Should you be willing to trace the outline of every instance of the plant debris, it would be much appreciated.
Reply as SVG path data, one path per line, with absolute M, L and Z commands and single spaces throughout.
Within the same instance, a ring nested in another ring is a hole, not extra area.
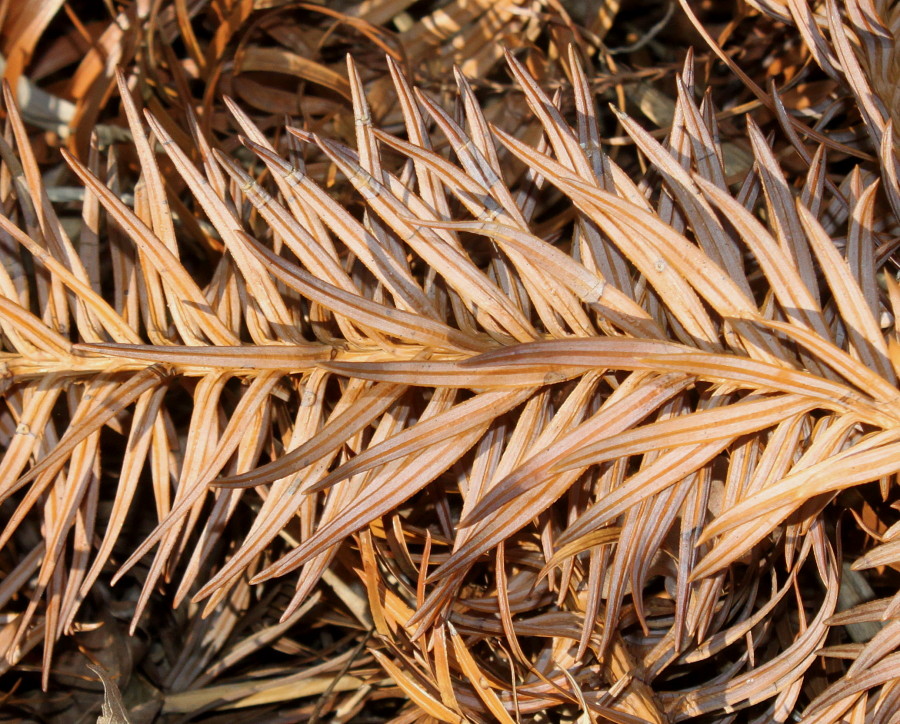
M 0 654 L 0 721 L 266 722 L 893 722 L 900 694 L 900 546 L 895 485 L 900 462 L 899 150 L 895 138 L 898 6 L 881 0 L 605 1 L 510 0 L 304 3 L 215 0 L 86 3 L 0 3 L 0 38 L 5 67 L 0 165 Z

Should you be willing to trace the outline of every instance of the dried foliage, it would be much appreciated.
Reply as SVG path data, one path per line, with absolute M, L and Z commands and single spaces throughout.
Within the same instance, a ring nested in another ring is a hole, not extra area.
M 894 135 L 897 8 L 874 0 L 756 0 L 721 23 L 710 6 L 643 4 L 643 19 L 612 3 L 370 2 L 350 6 L 174 0 L 123 4 L 102 23 L 63 3 L 0 4 L 8 81 L 0 156 L 0 329 L 2 333 L 0 596 L 0 720 L 76 721 L 87 712 L 134 721 L 333 721 L 460 722 L 893 721 L 900 704 L 900 545 L 895 486 L 900 461 L 900 292 L 893 255 L 900 235 L 900 188 Z M 665 32 L 705 53 L 666 57 Z

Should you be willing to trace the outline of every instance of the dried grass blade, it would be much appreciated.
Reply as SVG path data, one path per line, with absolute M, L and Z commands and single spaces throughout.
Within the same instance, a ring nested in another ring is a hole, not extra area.
M 417 219 L 434 217 L 430 207 L 398 182 L 396 189 L 393 184 L 389 191 L 385 191 L 377 206 L 372 206 L 373 210 L 383 208 L 393 222 L 395 232 L 425 261 L 436 270 L 461 297 L 482 314 L 488 314 L 519 342 L 535 339 L 536 332 L 521 310 L 516 307 L 509 298 L 505 296 L 491 279 L 474 264 L 453 236 L 418 230 L 400 215 L 414 211 Z M 376 129 L 375 136 L 384 142 L 386 136 Z M 397 207 L 398 195 L 402 189 L 403 203 Z M 421 157 L 423 150 L 411 145 Z M 345 158 L 345 163 L 350 164 L 353 158 Z M 430 166 L 428 161 L 421 161 L 422 165 Z M 395 180 L 388 175 L 388 182 Z M 414 162 L 420 161 L 413 155 Z
M 248 253 L 245 242 L 238 232 L 240 223 L 222 199 L 214 191 L 212 186 L 198 171 L 162 125 L 151 115 L 147 113 L 147 119 L 167 154 L 218 232 L 235 260 L 236 265 L 264 316 L 288 341 L 299 343 L 303 341 L 292 320 L 291 316 L 273 281 L 269 278 L 258 258 Z
M 506 412 L 523 403 L 532 395 L 534 391 L 515 389 L 509 390 L 489 391 L 462 402 L 435 416 L 419 422 L 379 444 L 368 448 L 321 480 L 300 490 L 304 493 L 319 492 L 351 476 L 371 469 L 426 448 L 447 438 L 456 436 L 472 427 L 480 426 L 495 419 Z M 440 394 L 443 388 L 438 388 L 434 394 Z
M 699 175 L 709 182 L 723 190 L 727 188 L 725 177 L 725 166 L 722 154 L 722 148 L 717 139 L 717 129 L 708 127 L 700 108 L 698 108 L 693 96 L 693 88 L 688 88 L 684 77 L 676 78 L 679 107 L 682 114 L 685 130 L 691 145 L 694 159 Z M 740 257 L 738 248 L 732 243 L 722 250 L 723 260 L 726 264 L 735 263 Z M 704 102 L 705 107 L 709 102 L 708 89 Z M 714 116 L 710 115 L 714 123 Z
M 769 97 L 740 67 L 721 47 L 712 37 L 691 8 L 687 0 L 677 0 L 693 26 L 716 55 L 752 92 L 766 108 L 772 109 L 773 103 Z M 868 155 L 858 149 L 832 140 L 825 134 L 807 127 L 799 120 L 790 115 L 789 121 L 799 132 L 830 148 L 849 154 L 854 157 L 869 159 Z
M 117 381 L 115 371 L 106 377 L 111 384 L 110 388 L 105 395 L 93 400 L 89 415 L 87 408 L 79 407 L 78 414 L 73 420 L 66 432 L 54 448 L 26 473 L 20 477 L 15 486 L 20 487 L 38 476 L 60 468 L 76 446 L 118 414 L 146 391 L 158 386 L 165 381 L 167 375 L 158 367 L 154 366 L 133 374 L 124 382 Z
M 30 198 L 34 205 L 42 236 L 47 242 L 53 256 L 66 265 L 78 279 L 85 283 L 89 283 L 89 279 L 78 254 L 67 235 L 50 201 L 36 157 L 28 138 L 28 133 L 12 94 L 9 84 L 5 80 L 2 84 L 2 93 L 8 120 L 16 140 L 18 153 L 26 180 Z
M 899 401 L 897 388 L 880 375 L 870 369 L 830 342 L 823 339 L 813 332 L 796 325 L 761 319 L 757 323 L 776 330 L 800 344 L 814 355 L 816 359 L 828 366 L 857 388 L 877 401 L 894 405 Z
M 409 219 L 414 225 L 482 234 L 495 240 L 502 246 L 509 246 L 517 252 L 536 260 L 550 280 L 571 290 L 583 303 L 591 305 L 627 331 L 642 334 L 649 330 L 663 336 L 655 327 L 649 314 L 629 297 L 565 253 L 534 235 L 509 226 L 481 221 L 469 222 L 427 221 L 419 219 Z
M 798 269 L 797 262 L 785 257 L 784 240 L 781 246 L 770 236 L 762 225 L 739 203 L 715 186 L 698 177 L 696 181 L 704 193 L 723 213 L 737 230 L 760 264 L 773 291 L 787 317 L 814 330 L 826 340 L 831 340 L 831 335 L 817 300 L 817 288 L 808 286 L 801 273 L 802 267 Z M 776 216 L 776 225 L 782 235 L 793 232 L 790 220 L 779 220 Z M 802 241 L 793 241 L 792 246 L 793 255 L 797 255 L 797 248 L 804 248 L 806 258 L 809 253 Z M 774 196 L 778 193 L 764 184 L 767 193 Z M 781 208 L 772 208 L 772 214 L 780 213 Z M 769 179 L 769 185 L 777 185 L 776 181 Z
M 347 292 L 358 294 L 358 289 L 338 261 L 333 249 L 326 248 L 306 230 L 296 217 L 275 200 L 265 189 L 236 163 L 216 149 L 213 156 L 239 186 L 273 231 L 277 233 L 285 243 L 310 270 L 316 277 L 336 286 Z M 272 175 L 280 184 L 285 186 L 289 198 L 293 197 L 282 175 L 277 173 Z
M 708 526 L 701 538 L 701 542 L 708 540 L 752 519 L 776 511 L 784 517 L 807 500 L 817 495 L 840 490 L 895 473 L 900 466 L 900 442 L 896 441 L 900 433 L 895 429 L 872 434 L 850 448 L 787 476 L 725 511 Z
M 554 466 L 554 470 L 560 471 L 620 458 L 722 438 L 731 438 L 765 429 L 794 415 L 808 412 L 816 407 L 816 403 L 803 396 L 789 394 L 755 400 L 737 402 L 723 407 L 681 415 L 671 419 L 656 422 L 606 437 L 582 448 L 562 459 Z
M 632 592 L 645 590 L 653 559 L 663 551 L 664 540 L 676 518 L 680 514 L 689 491 L 696 483 L 697 474 L 691 474 L 646 501 L 629 509 L 625 515 L 619 540 L 615 548 L 613 559 L 604 581 L 607 592 L 607 602 L 600 648 L 601 652 L 607 651 L 616 634 L 624 599 L 629 586 Z M 650 629 L 647 623 L 647 611 L 642 597 L 638 596 L 633 599 L 634 611 L 639 624 L 645 631 Z
M 714 264 L 670 227 L 663 224 L 652 214 L 591 184 L 572 179 L 569 171 L 554 160 L 530 148 L 513 137 L 495 128 L 494 133 L 503 144 L 525 163 L 540 170 L 547 180 L 573 199 L 575 205 L 601 228 L 646 278 L 689 334 L 715 348 L 719 335 L 695 291 L 697 283 Z M 736 294 L 729 303 L 744 296 L 721 268 L 717 269 L 724 285 L 717 288 L 717 295 L 724 299 L 725 289 L 734 289 Z M 688 270 L 692 261 L 698 263 Z
M 381 132 L 375 132 L 379 139 L 406 154 L 416 162 L 427 166 L 463 203 L 472 214 L 488 223 L 494 217 L 505 218 L 507 224 L 517 224 L 516 228 L 523 229 L 527 228 L 518 211 L 513 217 L 504 211 L 482 186 L 448 162 L 438 156 Z M 521 281 L 531 292 L 531 301 L 540 307 L 541 317 L 553 331 L 558 325 L 546 316 L 550 309 L 557 309 L 571 327 L 581 334 L 592 334 L 590 325 L 569 294 L 563 294 L 554 278 L 547 279 L 544 270 L 515 245 L 507 245 L 505 251 L 518 270 Z M 416 218 L 409 217 L 409 209 L 397 208 L 397 218 L 407 231 L 398 233 L 411 235 L 417 227 L 420 234 L 423 229 L 454 229 L 452 225 L 434 219 L 433 213 L 421 214 Z M 638 317 L 648 317 L 642 310 L 633 310 Z M 639 331 L 643 334 L 651 334 L 649 325 Z M 486 308 L 496 315 L 493 304 Z M 522 340 L 522 334 L 515 334 L 517 339 Z M 594 287 L 601 280 L 594 279 Z M 631 329 L 635 325 L 626 323 Z M 509 203 L 516 206 L 510 198 Z
M 38 456 L 42 450 L 39 436 L 46 428 L 53 408 L 63 390 L 63 379 L 57 374 L 48 374 L 41 377 L 36 384 L 28 386 L 23 392 L 20 399 L 21 410 L 15 434 L 9 442 L 0 464 L 0 501 L 4 501 L 21 486 L 17 482 L 22 471 L 33 454 Z
M 819 27 L 819 23 L 810 6 L 801 0 L 785 0 L 795 25 L 802 36 L 807 47 L 817 63 L 829 76 L 835 79 L 841 78 L 838 70 L 839 64 L 831 48 L 825 39 Z
M 587 508 L 557 539 L 557 544 L 561 546 L 577 539 L 645 500 L 694 473 L 714 458 L 733 441 L 733 437 L 674 449 L 665 452 L 628 479 L 620 486 L 594 505 Z
M 322 452 L 311 457 L 309 466 L 295 468 L 280 479 L 276 478 L 272 488 L 262 505 L 241 545 L 222 567 L 194 596 L 195 602 L 211 596 L 208 606 L 251 567 L 259 555 L 293 517 L 299 517 L 302 531 L 311 530 L 317 516 L 318 497 L 294 495 L 302 482 L 319 478 L 326 473 L 339 449 L 348 439 L 340 429 L 331 429 L 334 440 L 322 446 Z M 323 391 L 329 375 L 319 372 L 313 372 L 305 389 L 312 398 L 312 403 L 300 408 L 288 444 L 290 448 L 296 449 L 308 442 L 312 450 L 320 432 L 324 432 L 321 422 L 323 418 Z M 367 383 L 352 380 L 328 420 L 329 425 L 354 406 L 364 393 L 371 391 Z M 351 441 L 358 432 L 357 428 L 349 431 Z M 252 481 L 254 471 L 247 475 Z M 256 573 L 254 568 L 249 574 Z
M 406 76 L 397 62 L 389 58 L 388 65 L 403 115 L 409 143 L 415 147 L 430 151 L 432 147 L 429 134 L 416 101 L 414 93 Z M 449 207 L 446 196 L 441 187 L 440 182 L 426 164 L 413 159 L 419 192 L 424 202 L 437 213 L 438 217 L 449 218 Z
M 57 278 L 74 292 L 80 302 L 96 318 L 116 342 L 137 343 L 141 341 L 137 334 L 87 282 L 81 280 L 62 263 L 56 259 L 3 215 L 0 215 L 0 227 L 30 252 L 35 260 L 44 266 Z
M 152 429 L 161 408 L 163 398 L 166 388 L 161 386 L 144 393 L 138 398 L 130 431 L 128 442 L 119 475 L 119 481 L 103 539 L 94 557 L 94 562 L 84 579 L 79 592 L 81 596 L 86 596 L 104 567 L 123 528 L 127 514 L 137 488 L 140 475 L 143 469 L 152 439 Z
M 616 526 L 599 528 L 558 547 L 538 574 L 540 578 L 545 577 L 552 568 L 557 567 L 567 559 L 575 556 L 585 551 L 614 543 L 618 540 L 621 534 L 621 528 Z
M 207 485 L 221 470 L 235 451 L 262 406 L 266 405 L 268 396 L 281 377 L 279 372 L 268 371 L 255 378 L 238 403 L 225 429 L 217 439 L 209 441 L 207 454 L 196 456 L 186 456 L 175 504 L 157 526 L 132 553 L 116 575 L 120 576 L 174 528 L 188 516 L 207 491 Z
M 63 150 L 63 156 L 82 181 L 99 199 L 108 212 L 128 233 L 134 242 L 151 262 L 165 284 L 170 287 L 172 294 L 170 299 L 178 299 L 194 318 L 196 326 L 215 344 L 235 345 L 239 342 L 235 335 L 225 326 L 211 308 L 209 303 L 176 257 L 128 207 L 75 158 Z
M 307 204 L 390 292 L 399 306 L 436 320 L 437 314 L 430 299 L 425 295 L 404 264 L 400 263 L 382 244 L 376 235 L 357 220 L 343 207 L 296 168 L 290 166 L 263 147 L 247 140 L 244 144 L 280 173 L 300 200 Z M 290 132 L 302 140 L 315 143 L 333 160 L 341 158 L 338 164 L 368 202 L 377 196 L 380 189 L 376 189 L 376 180 L 353 159 L 344 160 L 339 147 L 315 136 L 307 136 L 290 127 Z
M 502 724 L 515 724 L 515 720 L 511 717 L 495 692 L 488 686 L 484 674 L 453 625 L 448 623 L 451 641 L 463 673 L 468 681 L 473 687 L 478 696 L 498 722 Z
M 71 342 L 48 326 L 40 319 L 14 301 L 0 295 L 0 322 L 19 333 L 45 355 L 49 356 L 53 362 L 69 361 L 71 355 Z
M 624 129 L 653 164 L 655 170 L 662 175 L 668 187 L 674 195 L 678 205 L 690 223 L 704 252 L 724 269 L 729 271 L 734 282 L 748 298 L 752 296 L 735 243 L 724 231 L 709 207 L 698 193 L 689 173 L 676 159 L 671 152 L 664 148 L 632 119 L 624 114 L 617 112 L 617 116 Z
M 867 75 L 857 57 L 850 40 L 854 35 L 844 24 L 841 18 L 839 8 L 835 0 L 825 0 L 825 14 L 828 23 L 830 39 L 843 72 L 843 76 L 853 93 L 858 108 L 876 148 L 880 147 L 885 120 L 889 115 L 877 94 L 873 92 L 867 79 Z
M 703 332 L 690 341 L 695 344 L 697 339 L 718 341 L 719 332 L 712 333 L 709 327 L 712 323 L 704 309 L 698 307 L 695 292 L 690 290 L 685 298 L 683 291 L 684 280 L 690 280 L 690 284 L 722 317 L 736 319 L 760 316 L 755 303 L 743 293 L 726 272 L 680 234 L 660 221 L 654 213 L 633 202 L 608 193 L 601 189 L 544 169 L 557 163 L 535 152 L 514 138 L 496 129 L 495 133 L 510 150 L 528 164 L 539 168 L 591 218 L 595 218 L 603 229 L 612 235 L 614 241 L 654 286 L 659 279 L 671 281 L 678 293 L 665 298 L 682 325 L 694 318 L 703 326 Z M 751 328 L 740 324 L 739 330 L 743 342 L 752 356 L 774 361 L 785 356 L 778 347 Z
M 286 73 L 332 90 L 349 100 L 351 99 L 350 86 L 346 78 L 324 65 L 301 55 L 287 51 L 281 48 L 250 45 L 245 47 L 235 62 L 235 73 L 255 72 L 268 73 Z
M 366 171 L 371 177 L 380 181 L 385 178 L 378 147 L 373 134 L 372 116 L 361 78 L 351 55 L 346 56 L 347 71 L 350 82 L 353 105 L 357 153 L 360 167 Z M 364 215 L 364 224 L 369 229 L 393 258 L 405 277 L 413 279 L 407 252 L 402 243 L 403 236 L 397 238 L 387 230 L 382 220 L 367 210 Z M 419 305 L 423 311 L 434 312 L 430 299 L 423 295 Z
M 388 384 L 370 385 L 361 395 L 350 404 L 351 397 L 347 396 L 348 409 L 335 411 L 334 417 L 323 427 L 299 446 L 270 463 L 240 475 L 226 476 L 216 481 L 216 486 L 229 487 L 247 487 L 267 484 L 299 471 L 338 448 L 347 440 L 374 421 L 393 405 L 406 389 L 404 385 Z
M 755 467 L 750 471 L 742 471 L 744 479 L 733 480 L 726 491 L 727 511 L 741 501 L 782 480 L 790 470 L 796 472 L 832 457 L 851 441 L 858 422 L 850 415 L 832 415 L 820 418 L 813 426 L 810 420 L 789 419 L 777 427 L 765 448 L 745 458 L 746 465 Z M 747 552 L 764 537 L 771 533 L 790 512 L 791 506 L 782 509 L 778 508 L 760 518 L 750 518 L 720 537 L 694 570 L 691 577 L 696 580 L 728 566 Z M 809 444 L 798 460 L 794 459 L 801 435 L 807 437 Z M 704 541 L 705 530 L 698 540 Z
M 435 444 L 420 452 L 415 459 L 397 465 L 397 470 L 389 466 L 382 474 L 372 476 L 358 498 L 341 510 L 333 520 L 319 529 L 296 549 L 255 576 L 252 582 L 260 582 L 274 576 L 283 575 L 396 507 L 430 483 L 436 477 L 456 462 L 486 432 L 488 424 L 482 425 L 458 434 L 454 439 Z
M 773 152 L 756 123 L 748 116 L 748 132 L 756 161 L 757 172 L 761 180 L 770 214 L 780 244 L 783 250 L 787 251 L 791 264 L 791 272 L 798 273 L 802 281 L 801 291 L 811 297 L 815 305 L 809 309 L 817 309 L 820 305 L 816 273 L 795 206 L 795 201 Z
M 513 76 L 523 90 L 530 108 L 541 123 L 556 156 L 562 165 L 566 167 L 569 176 L 574 172 L 577 177 L 593 181 L 593 172 L 572 130 L 560 112 L 546 95 L 534 79 L 510 51 L 506 49 L 505 56 Z
M 731 383 L 743 388 L 798 394 L 816 400 L 826 409 L 852 410 L 865 418 L 884 421 L 884 417 L 872 404 L 851 388 L 802 371 L 737 356 L 697 353 L 684 346 L 650 340 L 605 338 L 544 341 L 511 346 L 479 355 L 458 363 L 459 368 L 480 372 L 492 367 L 506 367 L 509 371 L 523 366 L 552 370 L 603 368 L 680 372 L 710 381 Z M 447 374 L 453 370 L 445 367 Z
M 900 541 L 894 540 L 874 546 L 853 562 L 852 570 L 864 570 L 887 565 L 896 564 L 900 559 Z
M 177 259 L 178 250 L 172 218 L 161 173 L 152 149 L 142 126 L 140 114 L 129 89 L 124 75 L 121 70 L 116 69 L 116 81 L 141 168 L 142 177 L 147 188 L 152 230 Z
M 35 603 L 43 591 L 52 586 L 54 577 L 66 575 L 66 590 L 64 594 L 67 603 L 76 609 L 80 598 L 77 590 L 81 572 L 76 567 L 76 560 L 71 561 L 72 568 L 66 572 L 63 553 L 66 540 L 74 525 L 80 508 L 90 488 L 96 489 L 99 481 L 93 470 L 99 444 L 99 432 L 95 430 L 77 445 L 70 455 L 68 469 L 65 474 L 55 475 L 57 488 L 54 492 L 56 499 L 53 505 L 44 508 L 46 549 L 31 599 Z M 62 618 L 56 636 L 61 636 Z M 23 507 L 28 502 L 23 499 Z M 76 527 L 75 538 L 79 534 Z M 99 385 L 97 391 L 103 391 Z M 89 386 L 87 392 L 93 392 Z
M 822 582 L 826 592 L 821 606 L 816 616 L 789 647 L 773 659 L 744 673 L 719 683 L 699 688 L 680 697 L 674 709 L 684 718 L 718 710 L 724 706 L 734 707 L 757 703 L 777 695 L 804 674 L 815 660 L 817 650 L 823 643 L 828 630 L 827 619 L 835 610 L 839 585 L 834 556 L 830 553 L 825 578 Z
M 892 121 L 888 119 L 885 126 L 879 157 L 881 163 L 883 187 L 891 208 L 896 217 L 900 217 L 900 183 L 898 165 L 898 156 L 895 148 L 893 126 Z
M 693 354 L 695 349 L 669 341 L 621 337 L 598 337 L 591 338 L 571 338 L 560 340 L 545 340 L 503 347 L 460 361 L 459 366 L 474 371 L 489 367 L 531 367 L 542 363 L 549 368 L 556 365 L 589 368 L 632 369 L 646 369 L 641 364 L 640 359 L 653 355 L 676 357 L 685 354 Z
M 479 152 L 474 141 L 467 136 L 448 114 L 420 93 L 420 101 L 428 110 L 449 140 L 463 168 L 459 169 L 446 162 L 436 164 L 441 172 L 448 170 L 451 178 L 463 180 L 462 184 L 446 185 L 456 195 L 475 217 L 489 221 L 495 218 L 521 229 L 527 228 L 526 222 L 501 178 Z M 545 279 L 543 271 L 527 257 L 507 248 L 507 255 L 518 272 L 519 281 L 528 291 L 530 300 L 547 329 L 557 337 L 566 334 L 558 322 L 561 317 L 578 335 L 593 335 L 593 329 L 581 306 L 565 291 Z M 401 218 L 408 215 L 408 210 L 401 207 L 395 209 L 395 215 Z M 435 154 L 420 151 L 417 155 L 438 158 Z M 402 237 L 410 234 L 398 230 Z M 474 192 L 459 191 L 468 188 Z M 485 139 L 481 145 L 491 143 Z M 375 134 L 382 139 L 384 134 Z
M 615 190 L 610 160 L 601 150 L 599 124 L 596 113 L 594 99 L 583 68 L 577 57 L 575 46 L 571 45 L 569 49 L 569 64 L 572 74 L 577 116 L 579 144 L 583 147 L 594 174 L 603 187 L 611 191 Z M 626 259 L 618 249 L 603 238 L 595 224 L 581 215 L 577 229 L 583 234 L 592 253 L 593 260 L 599 268 L 601 275 L 630 298 L 635 298 L 633 284 Z M 528 172 L 534 179 L 534 186 L 543 185 L 545 180 L 529 168 Z M 537 150 L 545 153 L 547 142 L 545 137 Z M 644 333 L 635 336 L 648 336 Z
M 464 299 L 471 299 L 484 306 L 485 311 L 511 329 L 518 338 L 534 339 L 533 329 L 518 309 L 495 288 L 495 284 L 473 264 L 466 254 L 452 245 L 447 246 L 442 241 L 440 235 L 426 234 L 421 227 L 417 229 L 417 223 L 405 217 L 412 209 L 430 217 L 433 213 L 422 204 L 417 204 L 414 196 L 403 188 L 403 200 L 385 186 L 355 170 L 348 159 L 337 146 L 320 139 L 318 144 L 350 179 L 366 200 L 369 207 L 374 211 L 410 246 L 424 259 L 436 265 L 436 269 L 456 287 Z
M 199 485 L 206 482 L 202 477 L 203 468 L 213 450 L 220 430 L 219 419 L 221 395 L 230 376 L 216 371 L 200 379 L 193 391 L 193 404 L 184 455 L 179 473 L 179 485 L 175 491 L 174 508 L 184 499 L 191 496 Z M 150 600 L 151 595 L 164 573 L 176 565 L 184 549 L 185 541 L 199 518 L 202 504 L 195 504 L 186 519 L 175 520 L 170 515 L 161 525 L 164 529 L 160 545 L 149 568 L 142 589 L 135 606 L 130 628 L 132 636 Z M 144 555 L 144 549 L 140 546 L 125 562 L 112 579 L 114 583 Z M 181 536 L 182 530 L 187 535 Z
M 224 96 L 223 101 L 248 140 L 265 151 L 266 156 L 261 158 L 272 173 L 272 178 L 299 226 L 308 231 L 315 237 L 316 245 L 308 251 L 314 254 L 323 254 L 336 261 L 338 256 L 331 239 L 315 212 L 294 193 L 292 183 L 281 170 L 293 168 L 278 155 L 275 148 L 249 117 L 230 97 Z M 302 168 L 302 161 L 296 152 L 291 160 Z M 340 287 L 338 280 L 325 277 Z M 304 258 L 300 254 L 297 258 Z
M 466 719 L 442 704 L 435 695 L 425 689 L 419 681 L 408 675 L 398 666 L 385 655 L 378 651 L 372 649 L 371 654 L 379 664 L 391 677 L 410 699 L 425 712 L 439 721 L 451 724 L 464 724 Z
M 585 421 L 579 422 L 589 403 L 588 393 L 593 390 L 597 378 L 589 377 L 569 397 L 556 415 L 565 416 L 567 432 L 555 440 L 543 440 L 536 443 L 536 451 L 496 484 L 475 505 L 460 525 L 465 527 L 480 521 L 517 500 L 526 501 L 530 490 L 544 484 L 558 469 L 560 462 L 579 450 L 587 441 L 605 433 L 613 435 L 629 428 L 655 411 L 666 402 L 692 384 L 692 378 L 684 375 L 666 375 L 649 379 L 641 375 L 633 375 L 627 384 L 622 384 L 598 411 Z M 498 525 L 498 517 L 493 517 L 492 524 Z
M 886 656 L 880 661 L 853 678 L 843 677 L 829 687 L 811 702 L 804 712 L 804 716 L 816 716 L 826 711 L 828 707 L 860 693 L 873 690 L 880 686 L 896 681 L 898 667 L 900 667 L 900 651 Z
M 755 627 L 764 622 L 780 603 L 788 592 L 795 584 L 797 569 L 793 568 L 781 588 L 773 594 L 767 602 L 751 615 L 728 628 L 714 634 L 704 641 L 700 642 L 693 650 L 683 655 L 682 660 L 687 663 L 698 663 L 712 656 L 743 638 Z
M 847 669 L 846 678 L 854 678 L 897 649 L 900 644 L 900 621 L 895 619 L 886 623 L 884 627 L 867 643 L 851 666 Z
M 360 296 L 351 294 L 318 279 L 269 250 L 242 233 L 238 232 L 245 240 L 246 246 L 260 262 L 266 262 L 266 269 L 285 284 L 318 303 L 361 324 L 371 326 L 384 333 L 417 343 L 426 348 L 433 347 L 440 349 L 470 351 L 484 349 L 484 343 L 441 322 L 419 315 L 382 305 Z
M 876 180 L 867 187 L 854 206 L 850 217 L 845 254 L 849 265 L 867 303 L 872 317 L 878 319 L 880 312 L 879 295 L 875 254 L 876 249 L 874 235 L 875 220 L 874 216 L 876 192 L 880 185 Z
M 745 358 L 709 354 L 644 357 L 638 361 L 648 365 L 656 365 L 658 370 L 680 371 L 695 374 L 699 379 L 730 383 L 742 387 L 764 391 L 773 390 L 801 395 L 817 400 L 823 408 L 841 411 L 849 409 L 867 419 L 883 419 L 879 411 L 867 400 L 854 390 L 838 383 L 804 372 Z
M 798 210 L 801 222 L 826 279 L 832 291 L 846 330 L 854 349 L 863 363 L 889 381 L 894 382 L 895 376 L 889 361 L 887 346 L 877 320 L 873 316 L 865 297 L 847 262 L 836 250 L 830 237 L 806 209 L 798 205 Z

